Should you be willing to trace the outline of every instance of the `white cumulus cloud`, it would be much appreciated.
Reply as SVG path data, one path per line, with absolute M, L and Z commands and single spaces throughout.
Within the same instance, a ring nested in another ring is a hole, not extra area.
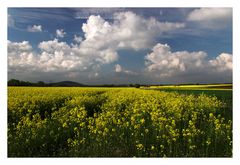
M 119 57 L 117 51 L 120 49 L 132 49 L 134 50 L 147 49 L 149 45 L 153 42 L 156 35 L 160 35 L 164 32 L 172 31 L 173 30 L 184 27 L 184 24 L 180 23 L 159 22 L 153 18 L 149 19 L 145 19 L 131 12 L 123 12 L 114 14 L 114 21 L 112 22 L 105 21 L 102 17 L 93 15 L 88 18 L 87 23 L 83 24 L 82 27 L 85 37 L 84 41 L 80 36 L 74 35 L 74 41 L 78 44 L 74 45 L 70 45 L 65 42 L 60 42 L 56 39 L 47 41 L 42 41 L 38 46 L 40 50 L 39 53 L 30 52 L 35 54 L 32 66 L 46 72 L 51 71 L 77 70 L 82 71 L 91 68 L 97 68 L 102 65 L 111 63 L 117 61 Z M 63 38 L 66 34 L 63 29 L 57 29 L 56 32 L 57 37 Z M 133 72 L 124 69 L 124 73 L 132 74 Z
M 66 34 L 66 32 L 64 32 L 64 29 L 57 29 L 56 32 L 56 36 L 59 38 L 63 38 Z
M 115 66 L 115 72 L 120 73 L 118 72 L 122 72 L 122 68 L 121 65 L 117 64 Z
M 224 53 L 221 54 L 214 59 L 210 60 L 207 60 L 207 53 L 206 53 L 202 51 L 194 52 L 182 51 L 172 52 L 170 47 L 166 44 L 162 44 L 158 43 L 158 44 L 154 46 L 151 53 L 145 56 L 147 69 L 148 72 L 153 73 L 159 77 L 168 77 L 180 75 L 183 75 L 200 74 L 203 78 L 206 73 L 211 74 L 228 72 L 232 73 L 232 55 Z
M 73 38 L 74 42 L 78 43 L 82 42 L 83 38 L 80 36 L 74 35 L 74 40 Z
M 36 57 L 32 50 L 32 46 L 30 45 L 28 41 L 19 42 L 14 42 L 8 41 L 8 68 L 11 72 L 12 70 L 17 71 L 21 70 L 20 68 L 24 67 L 26 69 L 31 68 L 33 63 L 36 63 Z M 33 70 L 35 69 L 33 68 L 32 68 Z
M 196 22 L 203 26 L 203 27 L 212 28 L 221 28 L 227 26 L 231 22 L 232 18 L 232 9 L 230 8 L 199 8 L 201 9 L 196 9 L 189 13 L 187 20 L 190 21 Z
M 144 17 L 139 16 L 132 12 L 121 12 L 119 13 L 115 13 L 113 19 L 112 23 L 104 20 L 101 16 L 95 16 L 91 15 L 87 21 L 88 22 L 83 24 L 82 29 L 85 34 L 85 39 L 81 44 L 87 47 L 93 47 L 99 49 L 105 48 L 106 47 L 110 47 L 116 50 L 123 49 L 128 49 L 139 50 L 147 48 L 154 43 L 154 39 L 158 36 L 161 36 L 162 33 L 174 31 L 174 30 L 185 27 L 183 23 L 158 22 L 155 18 L 147 19 L 142 18 Z
M 215 68 L 217 70 L 215 71 L 221 72 L 229 70 L 232 70 L 232 55 L 227 53 L 222 53 L 214 59 L 209 61 L 211 66 Z
M 201 9 L 196 9 L 191 12 L 188 16 L 188 20 L 197 21 L 206 21 L 210 20 L 212 21 L 222 19 L 227 19 L 231 17 L 232 15 L 232 9 L 230 8 L 199 8 Z
M 129 75 L 138 75 L 138 73 L 128 70 L 124 68 L 119 64 L 116 64 L 115 67 L 115 72 L 117 73 L 121 73 Z
M 68 44 L 65 42 L 61 42 L 57 39 L 40 42 L 38 46 L 39 51 L 33 51 L 30 43 L 26 41 L 20 42 L 13 42 L 9 41 L 8 46 L 9 68 L 17 70 L 22 70 L 26 69 L 23 61 L 27 61 L 27 67 L 31 66 L 33 69 L 45 72 L 84 71 L 93 69 L 95 73 L 102 65 L 113 63 L 119 59 L 117 51 L 121 49 L 130 49 L 135 50 L 146 49 L 154 42 L 155 38 L 165 32 L 169 32 L 184 27 L 184 24 L 178 23 L 160 22 L 153 18 L 149 19 L 144 19 L 143 17 L 139 16 L 132 12 L 122 12 L 114 14 L 113 22 L 109 22 L 105 20 L 100 16 L 94 16 L 92 15 L 88 18 L 87 22 L 82 25 L 82 29 L 84 33 L 84 40 L 80 36 L 74 35 L 74 40 L 76 44 Z M 62 29 L 57 29 L 56 34 L 57 38 L 63 38 L 67 33 Z M 34 25 L 28 30 L 34 32 L 43 30 L 41 25 Z M 123 72 L 129 74 L 134 74 L 131 71 L 124 69 Z
M 42 26 L 40 25 L 34 25 L 32 26 L 28 26 L 27 31 L 30 32 L 42 32 Z
M 39 53 L 34 52 L 31 45 L 27 41 L 19 42 L 14 42 L 8 41 L 8 65 L 11 70 L 25 70 L 31 67 L 31 70 L 39 70 L 45 72 L 51 72 L 78 71 L 95 70 L 102 65 L 114 62 L 119 58 L 116 52 L 110 49 L 99 50 L 93 49 L 81 49 L 81 47 L 76 45 L 72 46 L 69 45 L 65 42 L 60 42 L 56 39 L 53 40 L 40 42 L 38 46 L 40 50 Z

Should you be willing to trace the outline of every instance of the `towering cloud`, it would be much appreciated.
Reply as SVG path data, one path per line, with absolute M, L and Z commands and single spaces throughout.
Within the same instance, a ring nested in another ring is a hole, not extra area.
M 90 45 L 95 48 L 100 49 L 107 47 L 110 47 L 117 50 L 120 49 L 132 49 L 136 50 L 145 49 L 154 43 L 155 38 L 165 32 L 170 32 L 177 29 L 185 27 L 183 23 L 178 23 L 160 22 L 153 18 L 149 19 L 145 19 L 131 12 L 122 12 L 114 14 L 113 23 L 108 22 L 104 20 L 101 16 L 90 16 L 87 23 L 83 24 L 82 29 L 85 34 L 86 40 L 83 41 L 83 46 L 89 47 Z
M 26 65 L 44 72 L 48 72 L 52 71 L 57 72 L 77 70 L 81 71 L 93 68 L 98 68 L 102 65 L 111 63 L 117 61 L 119 57 L 117 51 L 120 49 L 132 49 L 134 50 L 147 49 L 157 35 L 161 35 L 161 33 L 170 31 L 184 27 L 184 24 L 178 23 L 159 22 L 153 18 L 149 19 L 145 19 L 131 12 L 123 12 L 114 14 L 114 22 L 109 22 L 98 16 L 90 16 L 86 23 L 83 24 L 82 28 L 85 37 L 84 41 L 81 37 L 74 35 L 74 41 L 78 44 L 74 45 L 70 45 L 65 42 L 60 42 L 56 39 L 42 42 L 38 44 L 39 54 L 32 50 L 31 45 L 27 42 L 13 42 L 9 41 L 8 44 L 9 68 L 13 68 L 24 69 L 25 67 L 24 61 L 27 59 L 28 63 Z M 57 37 L 63 38 L 67 33 L 62 29 L 57 29 L 56 32 Z M 35 25 L 28 30 L 34 32 L 41 30 L 41 25 Z M 23 46 L 28 47 L 23 50 Z M 126 73 L 131 71 L 124 70 Z

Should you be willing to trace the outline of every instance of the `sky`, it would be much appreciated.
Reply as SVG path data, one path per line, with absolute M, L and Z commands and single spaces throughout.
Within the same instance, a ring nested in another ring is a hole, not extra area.
M 232 83 L 232 8 L 8 8 L 8 79 L 16 79 L 35 82 L 40 81 L 48 82 L 69 81 L 74 81 L 85 84 L 127 84 L 131 83 L 148 84 L 170 84 L 193 83 Z

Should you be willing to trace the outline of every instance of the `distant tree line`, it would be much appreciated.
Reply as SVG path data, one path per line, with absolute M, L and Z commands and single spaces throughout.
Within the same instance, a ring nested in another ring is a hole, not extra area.
M 146 85 L 134 84 L 117 84 L 119 85 L 114 84 L 110 84 L 92 85 L 88 85 L 82 84 L 75 82 L 69 81 L 65 81 L 54 83 L 46 83 L 42 81 L 39 81 L 35 83 L 27 81 L 23 81 L 15 79 L 10 79 L 8 82 L 8 86 L 28 86 L 45 87 L 131 87 L 140 88 L 141 86 L 145 86 L 146 88 Z
M 48 85 L 46 84 L 42 81 L 38 81 L 37 83 L 33 83 L 28 81 L 23 81 L 15 79 L 10 79 L 8 82 L 8 86 L 44 86 Z

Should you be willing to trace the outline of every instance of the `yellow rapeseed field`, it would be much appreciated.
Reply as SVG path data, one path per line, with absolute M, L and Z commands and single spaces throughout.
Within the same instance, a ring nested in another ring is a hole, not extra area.
M 222 111 L 226 108 L 226 104 L 215 97 L 207 96 L 203 94 L 199 95 L 187 95 L 157 91 L 132 88 L 95 88 L 55 87 L 8 87 L 8 156 L 13 157 L 40 157 L 44 156 L 51 157 L 144 157 L 232 157 L 232 120 L 225 117 Z

